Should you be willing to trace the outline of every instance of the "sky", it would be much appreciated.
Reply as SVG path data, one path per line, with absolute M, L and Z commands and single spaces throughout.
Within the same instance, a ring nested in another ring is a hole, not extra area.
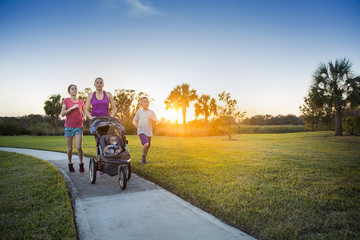
M 114 93 L 115 89 L 131 89 L 148 93 L 153 100 L 150 106 L 159 117 L 176 118 L 177 114 L 165 110 L 164 101 L 172 89 L 183 83 L 188 83 L 199 95 L 208 94 L 215 98 L 223 91 L 230 93 L 232 98 L 237 100 L 239 110 L 246 113 L 245 118 L 260 114 L 282 115 L 291 114 L 300 115 L 299 106 L 303 104 L 311 83 L 313 74 L 321 62 L 325 63 L 346 57 L 353 63 L 352 69 L 355 75 L 360 75 L 360 0 L 354 0 L 158 0 L 0 0 L 0 79 L 1 83 L 0 106 L 0 116 L 21 116 L 31 114 L 45 114 L 43 109 L 44 103 L 51 95 L 60 93 L 63 97 L 68 97 L 67 88 L 70 84 L 76 84 L 80 92 L 89 87 L 95 90 L 93 83 L 96 77 L 102 77 L 105 82 L 104 90 Z M 194 118 L 192 111 L 188 110 L 188 121 Z

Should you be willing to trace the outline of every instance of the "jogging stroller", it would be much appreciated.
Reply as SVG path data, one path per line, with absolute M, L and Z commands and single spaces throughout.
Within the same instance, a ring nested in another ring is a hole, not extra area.
M 131 158 L 129 150 L 127 144 L 129 143 L 126 139 L 125 132 L 124 128 L 118 120 L 112 117 L 97 117 L 90 121 L 90 133 L 95 136 L 97 151 L 97 158 L 91 157 L 89 164 L 89 178 L 91 183 L 94 184 L 96 181 L 96 174 L 98 170 L 111 176 L 119 176 L 118 180 L 121 189 L 123 190 L 127 187 L 127 182 L 131 176 Z M 112 136 L 117 136 L 117 143 L 120 150 L 120 154 L 109 154 L 104 152 L 105 147 L 110 144 L 109 138 Z

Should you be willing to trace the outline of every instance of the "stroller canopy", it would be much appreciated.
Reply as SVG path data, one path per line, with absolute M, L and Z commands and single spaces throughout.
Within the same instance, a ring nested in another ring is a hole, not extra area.
M 120 121 L 112 117 L 109 117 L 103 116 L 101 117 L 97 117 L 91 120 L 90 125 L 90 133 L 92 134 L 96 134 L 96 132 L 97 128 L 107 126 L 113 126 L 122 131 L 118 133 L 125 133 L 125 130 Z

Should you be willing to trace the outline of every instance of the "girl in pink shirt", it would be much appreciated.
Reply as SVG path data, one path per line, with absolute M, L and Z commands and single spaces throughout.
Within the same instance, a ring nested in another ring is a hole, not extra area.
M 73 166 L 72 160 L 73 144 L 73 139 L 75 136 L 76 145 L 79 156 L 80 162 L 79 166 L 80 168 L 79 172 L 84 172 L 83 155 L 82 143 L 83 133 L 84 104 L 83 100 L 77 98 L 77 86 L 73 84 L 68 87 L 68 93 L 70 94 L 70 98 L 64 98 L 61 113 L 62 117 L 66 116 L 65 125 L 65 133 L 67 144 L 67 150 L 69 171 L 74 172 L 75 170 Z

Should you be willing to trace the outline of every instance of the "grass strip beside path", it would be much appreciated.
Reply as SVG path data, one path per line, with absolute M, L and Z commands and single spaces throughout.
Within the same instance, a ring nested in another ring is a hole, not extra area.
M 0 151 L 0 183 L 1 229 L 1 239 L 76 239 L 76 231 L 71 203 L 66 184 L 62 176 L 54 166 L 42 160 L 30 156 L 19 154 Z

